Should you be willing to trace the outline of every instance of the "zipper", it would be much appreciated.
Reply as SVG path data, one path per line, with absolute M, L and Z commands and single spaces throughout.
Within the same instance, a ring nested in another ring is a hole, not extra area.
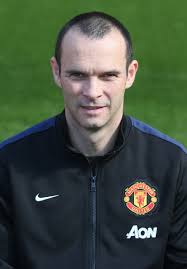
M 91 180 L 90 184 L 91 200 L 91 237 L 90 248 L 91 258 L 90 269 L 95 269 L 96 267 L 96 196 L 97 192 L 96 183 L 96 175 L 93 175 L 93 172 L 90 179 Z

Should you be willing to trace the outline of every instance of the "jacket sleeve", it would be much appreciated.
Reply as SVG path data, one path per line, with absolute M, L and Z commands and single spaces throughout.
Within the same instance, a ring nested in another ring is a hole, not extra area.
M 182 162 L 180 171 L 179 180 L 176 196 L 175 203 L 172 220 L 171 223 L 171 227 L 168 239 L 168 243 L 166 256 L 164 269 L 187 269 L 187 157 L 185 154 L 185 160 Z
M 13 226 L 11 218 L 10 201 L 10 193 L 8 185 L 8 175 L 7 171 L 4 166 L 0 163 L 0 268 L 3 269 L 12 269 L 17 268 L 13 265 L 14 263 L 15 257 L 15 248 L 13 247 L 14 243 L 13 236 Z

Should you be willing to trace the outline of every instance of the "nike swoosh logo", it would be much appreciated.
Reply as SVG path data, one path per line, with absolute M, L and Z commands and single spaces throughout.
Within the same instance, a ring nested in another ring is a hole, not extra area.
M 35 198 L 35 201 L 39 202 L 53 198 L 57 197 L 58 196 L 60 195 L 56 195 L 44 197 L 39 197 L 39 193 L 38 193 Z

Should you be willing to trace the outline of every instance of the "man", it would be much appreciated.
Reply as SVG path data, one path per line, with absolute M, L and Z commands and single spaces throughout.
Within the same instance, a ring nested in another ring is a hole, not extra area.
M 39 269 L 57 268 L 72 269 L 130 269 L 187 269 L 187 153 L 183 146 L 165 135 L 145 124 L 131 117 L 123 115 L 125 90 L 133 84 L 138 67 L 138 62 L 132 58 L 132 46 L 129 33 L 121 23 L 107 14 L 94 12 L 78 15 L 67 23 L 60 32 L 57 39 L 55 55 L 51 60 L 51 65 L 55 82 L 63 91 L 65 109 L 63 113 L 41 123 L 2 143 L 0 153 L 0 268 Z

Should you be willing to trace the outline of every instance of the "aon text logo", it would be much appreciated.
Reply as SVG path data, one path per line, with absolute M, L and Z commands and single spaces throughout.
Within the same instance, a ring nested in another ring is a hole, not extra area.
M 152 238 L 156 238 L 157 232 L 157 227 L 151 228 L 152 227 L 147 228 L 143 227 L 139 228 L 138 227 L 137 225 L 133 225 L 129 233 L 126 234 L 127 239 L 129 239 L 133 237 L 137 239 L 143 239 Z

